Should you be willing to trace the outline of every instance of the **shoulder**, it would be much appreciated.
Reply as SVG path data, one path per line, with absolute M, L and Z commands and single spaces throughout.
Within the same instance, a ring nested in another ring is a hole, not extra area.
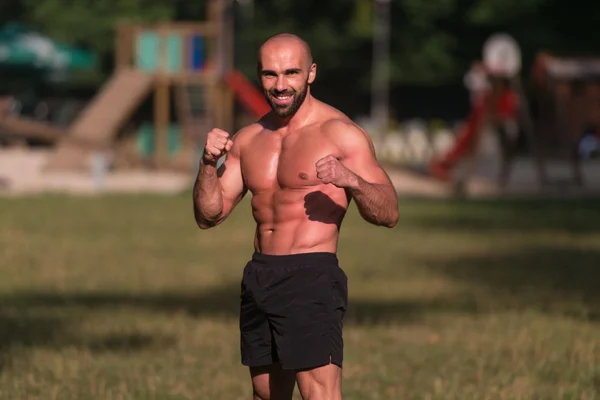
M 233 149 L 240 150 L 258 134 L 264 129 L 260 122 L 257 122 L 243 127 L 236 132 L 231 139 L 233 142 Z
M 321 125 L 321 130 L 326 134 L 332 136 L 337 136 L 341 135 L 346 136 L 357 136 L 364 135 L 367 133 L 350 119 L 346 117 L 342 116 L 335 116 L 335 117 L 324 120 Z
M 321 102 L 321 131 L 336 141 L 341 140 L 345 141 L 352 140 L 363 140 L 368 137 L 368 134 L 346 114 L 334 107 L 325 103 Z
M 250 139 L 259 133 L 264 129 L 262 124 L 260 122 L 256 122 L 249 125 L 245 126 L 237 131 L 234 135 L 233 140 L 235 141 L 242 142 L 246 141 Z
M 349 118 L 345 116 L 337 116 L 326 120 L 322 123 L 321 128 L 322 132 L 339 148 L 342 153 L 346 155 L 367 152 L 374 154 L 374 147 L 371 138 L 365 130 Z
M 273 122 L 272 119 L 273 113 L 269 112 L 261 118 L 255 122 L 248 125 L 242 128 L 234 134 L 235 136 L 240 143 L 244 143 L 250 141 L 264 130 L 272 129 Z

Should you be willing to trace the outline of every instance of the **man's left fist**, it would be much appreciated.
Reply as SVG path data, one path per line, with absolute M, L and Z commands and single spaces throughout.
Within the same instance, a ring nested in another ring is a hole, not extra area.
M 350 186 L 356 185 L 357 177 L 353 172 L 348 169 L 333 155 L 329 155 L 317 161 L 316 166 L 317 177 L 325 184 L 332 184 L 338 187 L 343 188 L 352 187 Z

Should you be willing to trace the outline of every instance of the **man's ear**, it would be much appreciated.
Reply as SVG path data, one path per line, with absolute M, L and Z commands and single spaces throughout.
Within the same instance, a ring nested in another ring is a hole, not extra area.
M 312 84 L 316 78 L 317 65 L 314 63 L 312 64 L 311 65 L 309 69 L 308 80 L 309 85 L 310 84 Z

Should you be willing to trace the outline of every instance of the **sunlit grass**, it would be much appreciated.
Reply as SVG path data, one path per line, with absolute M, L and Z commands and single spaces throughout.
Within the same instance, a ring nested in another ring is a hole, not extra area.
M 345 329 L 344 399 L 597 399 L 600 386 L 600 218 L 596 200 L 553 202 L 462 202 L 401 200 L 401 221 L 394 230 L 373 227 L 362 221 L 353 206 L 342 228 L 339 258 L 349 278 L 350 302 Z M 174 197 L 137 197 L 75 198 L 52 196 L 0 200 L 0 399 L 250 399 L 249 372 L 240 364 L 237 316 L 241 271 L 251 255 L 254 228 L 248 201 L 244 201 L 224 225 L 209 231 L 199 231 L 193 222 L 190 195 Z

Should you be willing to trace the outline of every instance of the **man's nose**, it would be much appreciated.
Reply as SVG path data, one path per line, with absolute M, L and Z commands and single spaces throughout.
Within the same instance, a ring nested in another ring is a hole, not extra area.
M 277 81 L 276 89 L 281 92 L 285 91 L 287 88 L 287 83 L 285 77 L 279 77 Z

